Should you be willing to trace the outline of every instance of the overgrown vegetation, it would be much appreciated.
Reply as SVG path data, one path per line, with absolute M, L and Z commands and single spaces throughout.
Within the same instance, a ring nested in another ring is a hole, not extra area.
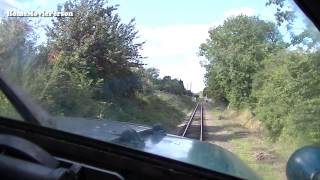
M 138 32 L 135 28 L 134 19 L 127 23 L 122 23 L 117 11 L 117 6 L 109 6 L 105 0 L 78 0 L 68 1 L 63 5 L 58 7 L 58 11 L 74 12 L 75 17 L 54 18 L 52 26 L 46 27 L 48 41 L 36 46 L 37 39 L 34 33 L 34 28 L 27 19 L 19 18 L 3 18 L 0 22 L 0 63 L 1 72 L 7 76 L 29 94 L 53 115 L 70 116 L 78 116 L 92 118 L 114 119 L 133 122 L 142 122 L 149 125 L 162 121 L 166 128 L 172 128 L 184 115 L 184 108 L 192 108 L 188 106 L 193 103 L 191 99 L 192 93 L 184 88 L 183 81 L 166 76 L 162 78 L 159 77 L 159 72 L 156 68 L 144 69 L 142 61 L 143 57 L 139 54 L 144 42 L 138 42 Z M 0 96 L 0 109 L 4 112 L 10 108 L 10 104 L 4 97 Z M 187 106 L 174 106 L 176 104 L 187 99 Z M 176 100 L 164 98 L 172 96 L 166 93 L 176 94 Z M 14 113 L 11 109 L 9 114 Z
M 320 64 L 319 33 L 316 28 L 309 23 L 301 34 L 291 34 L 293 40 L 289 43 L 284 43 L 283 38 L 280 34 L 277 26 L 273 23 L 262 20 L 257 17 L 250 17 L 241 15 L 225 20 L 223 24 L 209 31 L 209 37 L 206 42 L 200 46 L 200 55 L 205 56 L 208 62 L 205 66 L 207 71 L 206 76 L 206 87 L 204 91 L 207 95 L 216 99 L 221 99 L 229 102 L 231 106 L 237 109 L 247 108 L 251 110 L 263 124 L 268 131 L 271 138 L 276 141 L 282 138 L 295 139 L 304 139 L 306 143 L 320 143 Z M 291 25 L 294 18 L 291 12 L 280 11 L 283 6 L 284 0 L 279 1 L 270 1 L 266 5 L 274 4 L 280 6 L 276 15 L 279 25 L 286 21 Z

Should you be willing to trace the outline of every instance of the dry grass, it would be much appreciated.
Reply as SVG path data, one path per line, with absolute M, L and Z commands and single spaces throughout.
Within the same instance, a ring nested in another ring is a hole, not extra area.
M 260 176 L 264 179 L 277 180 L 286 179 L 285 172 L 285 167 L 289 152 L 282 151 L 285 145 L 283 144 L 274 144 L 268 140 L 263 132 L 263 129 L 259 121 L 257 120 L 247 111 L 238 112 L 231 109 L 226 110 L 225 107 L 213 104 L 207 107 L 211 110 L 206 113 L 206 120 L 209 126 L 207 133 L 207 140 L 212 143 L 222 146 L 235 154 L 246 163 Z

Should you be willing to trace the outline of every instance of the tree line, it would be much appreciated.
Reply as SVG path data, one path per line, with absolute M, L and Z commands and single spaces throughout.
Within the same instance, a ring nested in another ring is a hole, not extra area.
M 287 20 L 290 24 L 288 30 L 292 29 L 292 22 L 293 18 L 292 13 L 287 11 L 282 12 L 280 7 L 276 13 L 278 24 L 260 19 L 259 17 L 242 15 L 235 17 L 228 18 L 222 25 L 212 28 L 209 32 L 209 38 L 200 47 L 200 55 L 205 57 L 208 61 L 205 65 L 206 71 L 205 78 L 206 86 L 204 93 L 217 100 L 225 101 L 233 107 L 237 109 L 248 109 L 260 120 L 270 136 L 275 141 L 281 138 L 302 139 L 306 142 L 316 143 L 320 143 L 320 33 L 309 21 L 304 31 L 296 35 L 292 34 L 290 42 L 285 42 L 283 37 L 279 31 L 279 25 Z M 283 7 L 284 0 L 278 1 L 270 1 L 267 5 L 273 4 Z
M 134 19 L 127 23 L 123 23 L 117 13 L 117 6 L 108 5 L 105 0 L 78 0 L 74 1 L 68 1 L 58 7 L 58 11 L 73 12 L 75 17 L 58 17 L 52 20 L 52 25 L 46 27 L 47 41 L 38 45 L 34 26 L 27 18 L 3 18 L 0 23 L 0 64 L 1 72 L 8 75 L 10 79 L 20 86 L 43 106 L 55 115 L 91 117 L 99 117 L 106 105 L 112 106 L 125 98 L 135 101 L 142 96 L 153 93 L 158 90 L 179 95 L 187 95 L 192 96 L 191 92 L 186 90 L 182 80 L 173 79 L 169 76 L 159 78 L 159 70 L 152 68 L 144 68 L 140 51 L 145 42 L 139 42 Z M 1 107 L 5 112 L 10 106 L 9 102 L 1 95 Z

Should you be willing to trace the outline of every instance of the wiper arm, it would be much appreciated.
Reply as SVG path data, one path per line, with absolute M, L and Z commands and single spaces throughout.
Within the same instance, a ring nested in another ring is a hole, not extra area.
M 54 124 L 50 121 L 50 117 L 48 113 L 39 106 L 32 102 L 31 99 L 22 92 L 15 86 L 9 83 L 5 77 L 1 72 L 0 75 L 0 88 L 7 98 L 22 117 L 25 121 L 29 122 L 36 125 L 44 125 L 51 126 Z

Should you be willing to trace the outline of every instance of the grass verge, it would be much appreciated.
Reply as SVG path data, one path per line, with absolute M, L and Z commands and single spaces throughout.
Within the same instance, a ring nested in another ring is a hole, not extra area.
M 109 104 L 103 110 L 103 118 L 142 124 L 147 125 L 153 125 L 157 123 L 161 124 L 166 130 L 171 131 L 175 129 L 177 124 L 182 121 L 186 114 L 186 113 L 190 111 L 194 105 L 191 97 L 182 95 L 181 96 L 158 91 L 153 94 L 145 96 L 141 96 L 134 99 L 121 99 L 117 100 L 117 104 Z
M 285 179 L 284 171 L 285 169 L 284 164 L 285 166 L 285 161 L 283 161 L 279 155 L 275 155 L 273 151 L 271 156 L 270 154 L 271 154 L 267 148 L 271 146 L 266 144 L 268 144 L 268 143 L 254 139 L 236 139 L 231 141 L 231 142 L 235 147 L 233 153 L 234 153 L 241 159 L 260 176 L 264 179 L 272 180 L 279 179 Z M 260 154 L 261 152 L 263 156 L 269 156 L 259 160 L 257 158 Z
M 211 135 L 211 142 L 223 147 L 223 148 L 227 149 L 235 154 L 242 160 L 260 176 L 264 179 L 272 180 L 277 179 L 277 180 L 286 179 L 285 172 L 285 168 L 288 157 L 292 154 L 296 146 L 290 145 L 286 142 L 282 142 L 274 143 L 269 140 L 265 134 L 255 130 L 244 127 L 244 123 L 249 121 L 243 117 L 247 117 L 241 113 L 230 110 L 225 110 L 225 106 L 218 105 L 214 105 L 210 107 L 210 112 L 213 126 L 216 126 L 212 129 L 221 129 Z

